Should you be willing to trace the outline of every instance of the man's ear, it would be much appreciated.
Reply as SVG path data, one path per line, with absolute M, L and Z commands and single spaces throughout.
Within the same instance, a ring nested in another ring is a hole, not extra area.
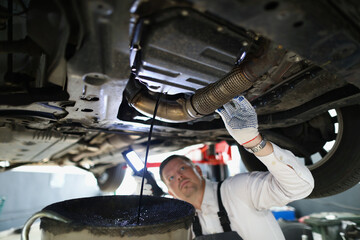
M 202 172 L 201 168 L 197 165 L 195 165 L 195 168 L 197 172 L 198 172 L 200 176 L 202 176 Z

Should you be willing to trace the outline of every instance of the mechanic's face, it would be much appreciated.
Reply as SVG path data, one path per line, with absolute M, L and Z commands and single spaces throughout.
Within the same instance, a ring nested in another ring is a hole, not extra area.
M 198 197 L 202 198 L 205 185 L 204 180 L 202 176 L 201 169 L 197 166 L 193 166 L 189 163 L 180 158 L 174 158 L 165 166 L 162 173 L 164 181 L 168 188 L 170 194 L 176 198 L 179 199 L 190 202 L 194 201 Z

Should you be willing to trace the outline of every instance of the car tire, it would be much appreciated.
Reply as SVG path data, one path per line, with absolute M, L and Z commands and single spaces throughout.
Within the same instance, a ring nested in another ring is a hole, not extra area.
M 103 173 L 96 177 L 98 186 L 102 192 L 112 192 L 116 191 L 121 184 L 124 178 L 126 170 L 126 163 L 122 163 L 112 167 L 106 169 Z
M 324 153 L 324 148 L 318 147 L 318 151 L 323 153 L 321 160 L 311 164 L 306 164 L 310 170 L 315 180 L 315 186 L 313 191 L 308 198 L 317 198 L 331 196 L 342 192 L 356 185 L 360 180 L 360 153 L 359 149 L 360 143 L 360 105 L 345 107 L 340 109 L 336 109 L 337 116 L 332 118 L 332 122 L 338 123 L 338 131 L 334 138 L 334 143 L 331 149 Z M 280 136 L 279 131 L 264 131 L 264 136 L 271 141 L 280 146 L 291 151 L 298 157 L 303 158 L 301 155 L 301 142 L 295 140 L 300 136 L 297 136 L 291 139 L 287 136 Z M 239 146 L 239 151 L 243 162 L 246 168 L 250 171 L 266 171 L 266 167 L 252 154 L 243 149 L 243 147 Z M 316 151 L 312 149 L 310 153 L 314 155 Z M 293 143 L 292 145 L 288 143 Z

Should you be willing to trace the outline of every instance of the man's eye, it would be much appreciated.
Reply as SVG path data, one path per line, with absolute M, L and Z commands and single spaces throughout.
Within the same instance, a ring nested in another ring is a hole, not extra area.
M 171 181 L 175 178 L 172 176 L 170 178 L 169 176 L 169 181 Z
M 185 170 L 185 167 L 183 166 L 181 167 L 180 168 L 181 171 Z

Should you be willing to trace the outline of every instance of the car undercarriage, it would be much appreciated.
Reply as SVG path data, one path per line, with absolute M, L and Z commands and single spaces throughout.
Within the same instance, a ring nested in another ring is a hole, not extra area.
M 315 177 L 315 188 L 310 197 L 324 197 L 344 191 L 360 181 L 359 125 L 360 73 L 360 5 L 356 0 L 338 1 L 218 1 L 192 0 L 186 1 L 158 0 L 118 1 L 112 0 L 66 1 L 19 0 L 15 1 L 1 1 L 0 28 L 0 60 L 1 64 L 0 97 L 0 170 L 8 170 L 21 165 L 40 164 L 74 165 L 94 173 L 102 189 L 108 190 L 108 183 L 102 186 L 106 174 L 120 184 L 123 177 L 121 170 L 126 163 L 120 153 L 131 146 L 144 157 L 150 125 L 154 123 L 151 145 L 151 154 L 175 150 L 200 143 L 214 144 L 224 140 L 231 144 L 236 144 L 226 131 L 220 117 L 214 111 L 236 96 L 243 94 L 257 110 L 260 133 L 267 139 L 293 152 L 309 167 Z M 243 161 L 249 170 L 265 170 L 261 163 L 239 146 Z M 153 121 L 155 107 L 157 115 Z

